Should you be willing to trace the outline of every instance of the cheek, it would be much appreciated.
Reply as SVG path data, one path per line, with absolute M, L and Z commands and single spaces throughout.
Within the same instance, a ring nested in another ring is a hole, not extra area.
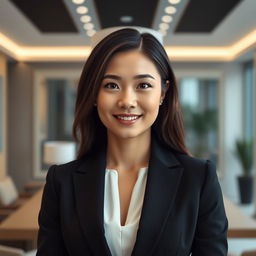
M 148 111 L 152 113 L 158 113 L 159 109 L 159 105 L 156 101 L 152 103 L 153 104 L 148 105 Z
M 147 104 L 144 109 L 145 117 L 144 115 L 144 120 L 150 124 L 152 124 L 156 119 L 158 115 L 159 111 L 159 105 L 155 103 L 157 102 L 155 101 L 153 102 L 151 103 L 153 104 Z
M 106 101 L 106 97 L 103 93 L 99 92 L 97 99 L 97 105 L 100 105 L 105 102 L 103 101 Z
M 99 93 L 99 94 L 97 98 L 97 111 L 100 119 L 104 124 L 105 114 L 106 110 L 108 109 L 108 105 L 107 103 L 109 102 L 107 98 L 104 94 Z
M 144 107 L 150 112 L 158 112 L 159 108 L 160 100 L 160 94 L 159 97 L 154 96 L 150 97 L 148 97 L 144 102 L 143 100 L 144 104 Z
M 110 108 L 112 101 L 108 96 L 107 98 L 107 95 L 103 93 L 99 93 L 97 100 L 97 105 L 98 111 L 104 112 L 106 110 Z

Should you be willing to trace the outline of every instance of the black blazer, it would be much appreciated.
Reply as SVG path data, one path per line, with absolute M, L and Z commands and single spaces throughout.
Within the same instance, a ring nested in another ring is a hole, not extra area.
M 152 137 L 151 150 L 145 194 L 136 240 L 132 256 L 187 256 L 191 254 L 195 256 L 222 256 L 227 255 L 227 233 L 228 223 L 223 204 L 223 199 L 214 164 L 210 161 L 199 160 L 177 152 L 165 147 Z M 50 168 L 47 175 L 47 180 L 44 190 L 41 208 L 39 215 L 39 222 L 38 247 L 37 256 L 87 256 L 91 255 L 100 256 L 111 256 L 104 234 L 104 222 L 103 218 L 104 202 L 104 183 L 106 163 L 106 153 L 105 148 L 96 154 L 88 155 L 82 159 L 73 161 L 63 165 L 55 165 Z

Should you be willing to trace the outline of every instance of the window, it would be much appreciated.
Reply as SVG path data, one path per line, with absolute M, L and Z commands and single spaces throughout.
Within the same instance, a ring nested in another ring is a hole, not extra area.
M 79 71 L 73 70 L 54 71 L 54 70 L 40 70 L 36 72 L 35 78 L 34 113 L 35 128 L 34 133 L 34 140 L 35 154 L 34 159 L 35 167 L 34 176 L 37 178 L 45 177 L 47 171 L 49 167 L 44 161 L 44 146 L 46 141 L 64 141 L 66 142 L 73 141 L 72 128 L 74 118 L 74 114 L 76 94 L 76 89 L 79 78 Z
M 253 99 L 254 95 L 253 88 L 253 61 L 250 61 L 243 64 L 243 131 L 244 139 L 249 142 L 252 147 L 251 149 L 253 153 L 253 128 L 254 130 L 253 123 L 253 118 L 254 114 L 253 105 Z M 253 162 L 253 156 L 251 157 L 252 161 L 251 165 L 255 164 Z

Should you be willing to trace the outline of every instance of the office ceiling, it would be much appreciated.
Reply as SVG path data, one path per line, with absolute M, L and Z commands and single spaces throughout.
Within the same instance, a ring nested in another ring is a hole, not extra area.
M 72 46 L 77 47 L 90 46 L 92 33 L 84 28 L 84 26 L 96 31 L 106 28 L 117 26 L 141 26 L 159 30 L 159 26 L 165 27 L 164 46 L 171 46 L 217 47 L 224 47 L 234 44 L 247 35 L 256 29 L 255 15 L 256 11 L 256 0 L 219 0 L 209 1 L 203 0 L 182 0 L 178 3 L 174 0 L 128 0 L 130 1 L 110 0 L 106 1 L 100 0 L 86 0 L 81 4 L 75 3 L 71 0 L 2 0 L 0 3 L 0 33 L 20 46 L 32 47 L 47 46 L 59 47 Z M 172 22 L 165 21 L 165 25 L 161 25 L 163 15 L 171 15 Z M 82 22 L 80 17 L 84 15 L 91 15 L 91 21 Z M 77 14 L 77 7 L 86 7 L 85 14 Z M 166 13 L 166 8 L 170 8 L 168 10 L 171 14 Z M 74 1 L 79 2 L 82 0 L 75 0 Z
M 132 0 L 128 1 L 110 0 L 109 1 L 95 0 L 94 3 L 96 10 L 97 18 L 100 24 L 100 28 L 106 28 L 126 25 L 147 27 L 151 28 L 153 26 L 156 13 L 159 2 L 158 0 Z M 41 0 L 10 0 L 25 17 L 42 33 L 79 33 L 79 31 L 76 27 L 69 12 L 68 8 L 63 1 Z M 187 4 L 183 13 L 179 16 L 176 28 L 174 29 L 174 33 L 178 33 L 182 32 L 187 33 L 211 33 L 241 1 L 242 0 L 217 0 L 213 1 L 197 0 L 190 0 Z M 119 17 L 127 16 L 132 17 L 127 21 L 123 21 Z M 172 6 L 176 7 L 176 3 Z

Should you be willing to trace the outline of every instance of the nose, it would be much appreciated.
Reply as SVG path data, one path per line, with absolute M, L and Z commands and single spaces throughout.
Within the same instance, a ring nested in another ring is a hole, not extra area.
M 137 100 L 136 93 L 131 90 L 127 89 L 128 90 L 124 90 L 120 95 L 120 97 L 118 101 L 118 106 L 121 108 L 127 109 L 131 108 L 135 108 L 137 105 Z

